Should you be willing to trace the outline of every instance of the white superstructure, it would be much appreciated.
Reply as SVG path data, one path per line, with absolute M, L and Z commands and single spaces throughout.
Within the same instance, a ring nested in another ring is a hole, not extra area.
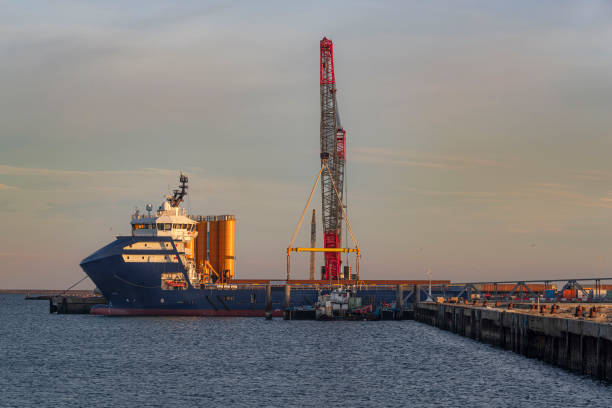
M 152 251 L 171 250 L 174 243 L 179 257 L 168 255 L 143 255 L 135 256 L 127 254 L 123 256 L 124 262 L 181 262 L 193 287 L 199 287 L 200 281 L 194 261 L 195 240 L 198 234 L 195 221 L 189 218 L 186 210 L 180 206 L 187 189 L 187 177 L 181 174 L 181 190 L 174 190 L 174 194 L 168 196 L 155 213 L 151 213 L 151 204 L 147 205 L 147 214 L 142 214 L 137 208 L 131 218 L 132 236 L 137 237 L 170 237 L 173 242 L 146 241 L 142 240 L 126 246 L 125 250 L 147 250 Z M 167 278 L 162 276 L 162 280 Z
M 182 208 L 178 205 L 174 207 L 166 200 L 159 208 L 155 214 L 141 214 L 137 209 L 132 216 L 131 224 L 133 236 L 170 236 L 173 240 L 187 242 L 195 238 L 197 234 L 195 226 L 196 222 L 189 218 L 186 210 Z

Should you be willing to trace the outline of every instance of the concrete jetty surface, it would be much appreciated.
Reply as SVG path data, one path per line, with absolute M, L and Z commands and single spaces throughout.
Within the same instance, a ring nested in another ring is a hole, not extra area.
M 486 343 L 496 345 L 531 358 L 536 358 L 561 367 L 612 382 L 612 325 L 608 316 L 612 317 L 612 306 L 593 318 L 581 316 L 575 317 L 569 312 L 574 305 L 564 305 L 560 315 L 550 314 L 550 310 L 540 314 L 540 310 L 511 309 L 495 307 L 453 304 L 419 303 L 415 306 L 415 320 Z M 582 305 L 584 310 L 589 311 L 589 305 Z

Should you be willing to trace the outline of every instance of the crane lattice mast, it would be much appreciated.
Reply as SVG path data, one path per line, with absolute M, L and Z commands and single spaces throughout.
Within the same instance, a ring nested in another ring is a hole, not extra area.
M 320 90 L 321 112 L 320 132 L 321 158 L 322 164 L 326 159 L 331 175 L 324 171 L 321 181 L 324 248 L 341 248 L 342 215 L 343 211 L 339 202 L 343 202 L 345 157 L 346 139 L 346 132 L 342 127 L 339 119 L 336 92 L 333 52 L 333 44 L 331 40 L 323 38 L 320 43 Z M 325 253 L 325 279 L 338 279 L 341 274 L 341 254 L 337 252 Z M 339 195 L 339 201 L 335 194 L 333 184 L 334 182 Z

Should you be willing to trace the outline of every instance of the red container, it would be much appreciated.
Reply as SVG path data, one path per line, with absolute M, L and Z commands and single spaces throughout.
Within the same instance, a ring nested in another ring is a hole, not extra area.
M 563 290 L 563 298 L 569 299 L 573 299 L 578 297 L 577 290 L 575 289 L 567 289 Z

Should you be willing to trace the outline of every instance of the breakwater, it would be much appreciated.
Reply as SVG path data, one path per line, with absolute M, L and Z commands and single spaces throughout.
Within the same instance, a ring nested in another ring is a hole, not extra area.
M 415 306 L 415 320 L 483 342 L 507 349 L 531 358 L 536 358 L 557 366 L 588 375 L 598 379 L 612 381 L 612 325 L 606 322 L 591 321 L 583 318 L 561 317 L 548 314 L 530 314 L 520 310 L 506 310 L 495 308 L 450 304 L 420 303 Z

